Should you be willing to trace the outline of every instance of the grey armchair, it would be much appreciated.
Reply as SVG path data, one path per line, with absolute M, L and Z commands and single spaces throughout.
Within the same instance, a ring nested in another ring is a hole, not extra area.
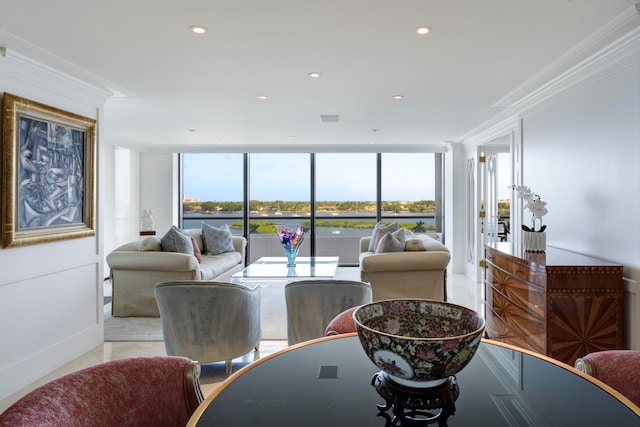
M 367 283 L 347 280 L 303 280 L 288 283 L 285 287 L 285 296 L 287 312 L 287 321 L 288 343 L 290 345 L 324 336 L 327 324 L 338 314 L 351 307 L 371 302 L 372 298 L 371 286 Z
M 203 363 L 225 361 L 227 376 L 232 372 L 232 359 L 245 355 L 253 349 L 258 350 L 261 337 L 260 306 L 260 286 L 249 287 L 223 282 L 201 281 L 161 282 L 155 286 L 154 291 L 160 314 L 166 351 L 170 356 L 185 356 Z

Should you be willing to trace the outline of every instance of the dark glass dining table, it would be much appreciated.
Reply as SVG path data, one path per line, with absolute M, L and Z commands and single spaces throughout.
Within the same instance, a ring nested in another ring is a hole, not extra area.
M 613 389 L 565 364 L 523 349 L 484 339 L 470 363 L 453 377 L 456 394 L 446 413 L 428 409 L 426 417 L 402 419 L 395 415 L 373 380 L 380 376 L 379 369 L 366 357 L 356 334 L 346 334 L 301 343 L 254 362 L 230 377 L 196 410 L 187 427 L 274 426 L 302 426 L 309 427 L 348 426 L 355 427 L 407 425 L 468 426 L 559 426 L 608 426 L 625 427 L 640 426 L 640 409 Z

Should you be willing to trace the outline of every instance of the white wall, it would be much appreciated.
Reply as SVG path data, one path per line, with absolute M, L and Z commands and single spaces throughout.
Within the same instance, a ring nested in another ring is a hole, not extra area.
M 101 188 L 103 177 L 100 142 L 102 107 L 108 94 L 98 88 L 83 84 L 78 80 L 56 70 L 50 69 L 9 48 L 4 56 L 0 55 L 0 94 L 9 93 L 98 120 L 97 177 L 96 236 L 22 247 L 0 249 L 0 400 L 38 379 L 103 342 L 102 243 L 100 233 L 103 224 Z
M 521 162 L 522 184 L 529 186 L 546 201 L 549 212 L 543 219 L 547 227 L 547 245 L 552 246 L 618 263 L 624 266 L 624 312 L 625 346 L 640 350 L 640 291 L 637 284 L 640 279 L 640 184 L 638 172 L 640 135 L 640 36 L 636 29 L 567 71 L 535 92 L 514 103 L 514 110 L 520 120 L 514 129 L 521 132 L 521 140 L 516 142 L 515 155 Z
M 549 212 L 545 219 L 548 245 L 554 246 L 622 264 L 624 268 L 625 308 L 625 341 L 631 348 L 640 349 L 640 291 L 638 285 L 640 278 L 640 228 L 637 223 L 640 216 L 640 180 L 638 166 L 640 160 L 638 127 L 640 123 L 640 54 L 634 53 L 624 62 L 607 67 L 607 72 L 596 74 L 568 94 L 523 117 L 523 182 L 542 196 L 548 203 Z

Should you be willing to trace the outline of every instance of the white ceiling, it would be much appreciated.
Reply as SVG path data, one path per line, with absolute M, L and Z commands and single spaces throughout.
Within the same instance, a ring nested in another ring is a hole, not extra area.
M 272 146 L 430 146 L 456 140 L 502 112 L 495 104 L 529 81 L 550 64 L 634 5 L 634 0 L 316 0 L 185 0 L 0 0 L 0 42 L 8 51 L 32 44 L 91 73 L 118 95 L 106 102 L 102 127 L 102 142 L 151 150 L 196 151 L 212 146 L 218 149 Z M 209 29 L 205 35 L 194 35 L 187 27 L 197 24 Z M 426 24 L 434 29 L 428 36 L 417 36 L 415 29 Z M 339 115 L 338 123 L 322 123 L 319 115 Z M 322 72 L 321 78 L 310 79 L 309 72 Z M 405 95 L 401 101 L 391 98 L 398 94 Z M 268 95 L 268 100 L 259 100 L 257 95 Z

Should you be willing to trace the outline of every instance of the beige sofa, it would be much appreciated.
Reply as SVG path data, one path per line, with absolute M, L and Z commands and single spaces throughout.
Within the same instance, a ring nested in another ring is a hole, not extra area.
M 371 236 L 360 239 L 360 248 L 359 263 L 361 280 L 371 284 L 374 301 L 385 299 L 408 298 L 421 298 L 447 301 L 446 287 L 447 267 L 451 257 L 447 246 L 428 236 L 408 233 L 404 251 L 398 252 L 377 253 L 368 251 Z
M 233 236 L 232 241 L 235 251 L 222 253 L 217 255 L 205 255 L 201 229 L 182 230 L 194 238 L 202 254 L 202 260 L 200 264 L 194 255 L 176 252 L 163 252 L 159 237 L 152 236 L 122 245 L 111 252 L 106 259 L 109 266 L 113 292 L 112 315 L 118 317 L 140 316 L 145 317 L 160 317 L 153 289 L 157 283 L 172 281 L 197 280 L 229 281 L 232 274 L 244 268 L 247 243 L 245 237 Z

